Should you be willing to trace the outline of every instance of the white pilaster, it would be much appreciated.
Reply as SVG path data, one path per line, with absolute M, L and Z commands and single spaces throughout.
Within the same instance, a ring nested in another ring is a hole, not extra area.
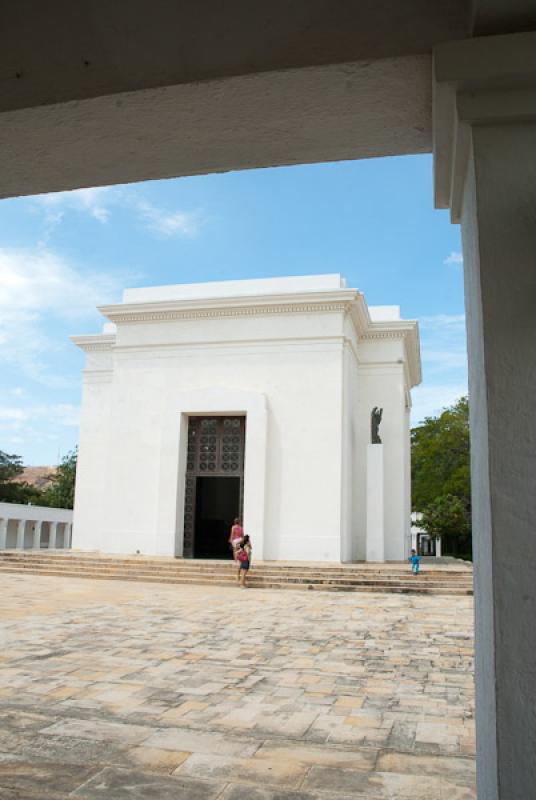
M 40 549 L 41 534 L 42 524 L 42 519 L 35 522 L 33 537 L 33 543 L 32 545 L 33 549 Z
M 8 518 L 3 518 L 0 522 L 0 550 L 6 549 L 7 539 L 7 531 L 9 520 Z
M 26 520 L 23 519 L 18 521 L 17 530 L 16 549 L 24 549 L 24 538 L 25 534 Z
M 367 487 L 366 502 L 366 562 L 383 562 L 385 558 L 384 511 L 384 457 L 382 444 L 367 444 L 367 474 L 366 483 Z
M 523 800 L 533 795 L 536 784 L 534 690 L 536 683 L 536 535 L 536 424 L 534 414 L 536 387 L 535 351 L 536 249 L 536 32 L 469 40 L 437 46 L 434 56 L 434 150 L 437 206 L 450 208 L 453 221 L 462 221 L 468 334 L 476 625 L 477 796 L 483 800 Z
M 48 544 L 49 549 L 56 549 L 57 528 L 58 522 L 51 522 L 49 528 L 49 546 Z

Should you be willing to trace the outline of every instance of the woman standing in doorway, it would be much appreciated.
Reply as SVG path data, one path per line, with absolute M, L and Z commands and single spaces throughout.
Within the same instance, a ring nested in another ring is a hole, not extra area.
M 240 586 L 243 588 L 247 588 L 247 578 L 251 563 L 251 558 L 252 548 L 249 535 L 245 535 L 241 541 L 237 553 L 237 560 L 239 564 L 239 576 Z
M 232 550 L 232 555 L 237 567 L 237 582 L 240 583 L 240 564 L 237 558 L 237 553 L 240 545 L 244 537 L 244 532 L 242 527 L 240 518 L 235 518 L 233 526 L 232 526 L 228 542 Z

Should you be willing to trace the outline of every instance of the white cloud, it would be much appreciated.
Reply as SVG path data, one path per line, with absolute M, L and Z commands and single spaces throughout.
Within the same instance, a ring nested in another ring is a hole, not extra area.
M 412 411 L 412 420 L 415 425 L 426 416 L 436 415 L 445 407 L 451 405 L 463 395 L 467 394 L 467 361 L 465 319 L 463 314 L 439 314 L 420 318 L 421 346 L 421 356 L 423 368 L 423 384 L 412 391 L 413 406 Z
M 96 305 L 114 298 L 125 282 L 126 274 L 98 272 L 86 273 L 77 269 L 63 258 L 48 249 L 9 249 L 0 247 L 0 362 L 13 364 L 28 377 L 52 387 L 60 388 L 72 384 L 64 376 L 51 374 L 46 364 L 46 354 L 61 348 L 65 342 L 52 339 L 47 330 L 54 321 L 65 320 L 74 325 L 75 321 L 93 318 L 97 319 Z
M 24 437 L 18 436 L 19 435 L 14 435 L 7 438 L 6 441 L 10 443 L 10 444 L 14 444 L 16 445 L 24 443 L 25 441 Z
M 137 192 L 119 187 L 95 187 L 35 196 L 34 201 L 43 212 L 48 234 L 64 220 L 66 211 L 72 211 L 88 214 L 102 224 L 106 224 L 112 216 L 114 207 L 130 210 L 142 221 L 147 229 L 160 236 L 167 237 L 181 236 L 192 237 L 198 234 L 203 221 L 200 213 L 180 210 L 166 210 L 152 204 L 142 197 Z
M 461 397 L 467 394 L 467 383 L 464 382 L 432 385 L 433 386 L 422 385 L 412 390 L 412 424 L 415 425 L 422 421 L 426 416 L 435 416 L 441 412 L 444 408 L 453 404 Z
M 6 421 L 8 422 L 21 420 L 21 421 L 26 419 L 26 414 L 23 410 L 18 408 L 2 407 L 0 405 L 0 424 Z
M 58 425 L 70 427 L 76 427 L 79 425 L 80 413 L 79 407 L 72 404 L 60 403 L 62 404 L 46 404 L 23 407 L 0 406 L 0 431 L 5 429 L 22 431 L 34 422 L 44 420 L 53 425 Z
M 95 305 L 118 290 L 118 279 L 108 273 L 98 272 L 83 274 L 72 266 L 64 259 L 50 250 L 42 248 L 37 250 L 0 248 L 0 313 L 25 322 L 49 312 L 66 318 L 79 317 L 83 315 L 94 314 Z
M 420 319 L 421 341 L 421 355 L 425 380 L 451 370 L 461 371 L 465 375 L 467 362 L 465 316 L 461 314 L 448 315 L 443 314 L 432 316 L 425 316 Z
M 160 235 L 166 237 L 170 237 L 180 235 L 190 237 L 196 236 L 200 229 L 202 222 L 200 215 L 195 212 L 169 212 L 156 207 L 144 200 L 132 196 L 130 200 L 134 208 L 145 223 L 147 228 Z
M 51 452 L 57 453 L 52 460 L 59 464 L 61 455 L 74 447 L 76 443 L 80 411 L 79 406 L 69 403 L 45 403 L 20 407 L 0 406 L 0 447 L 8 451 L 13 450 L 18 453 L 25 450 L 44 453 L 48 455 L 34 456 L 29 460 L 25 459 L 25 463 L 51 463 Z
M 452 369 L 460 369 L 465 370 L 467 365 L 467 355 L 464 348 L 460 345 L 452 349 L 437 349 L 426 347 L 423 348 L 422 357 L 423 364 L 426 371 L 431 372 L 444 371 Z
M 448 330 L 465 331 L 465 314 L 437 314 L 439 315 L 424 316 L 420 318 L 420 324 L 424 327 L 433 330 Z
M 106 223 L 111 215 L 109 205 L 115 201 L 117 193 L 115 188 L 103 187 L 88 188 L 36 196 L 35 201 L 45 210 L 45 220 L 49 225 L 53 226 L 61 222 L 64 216 L 64 209 L 72 210 L 87 213 L 101 223 Z
M 443 263 L 448 266 L 455 266 L 463 264 L 463 256 L 461 252 L 456 251 L 452 251 L 449 255 L 444 261 Z

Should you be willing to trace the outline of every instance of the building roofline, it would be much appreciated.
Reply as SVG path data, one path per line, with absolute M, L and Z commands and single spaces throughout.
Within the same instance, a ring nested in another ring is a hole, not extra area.
M 421 367 L 418 323 L 413 320 L 372 320 L 363 294 L 355 289 L 340 288 L 328 290 L 227 297 L 182 299 L 105 305 L 97 307 L 101 314 L 117 325 L 172 321 L 296 313 L 348 313 L 357 333 L 358 340 L 367 341 L 378 339 L 403 339 L 411 388 L 421 382 Z M 85 351 L 110 350 L 115 344 L 115 334 L 105 333 L 96 335 L 72 336 L 71 341 Z
M 281 313 L 299 311 L 301 306 L 318 306 L 351 302 L 360 293 L 353 289 L 338 289 L 334 290 L 249 295 L 229 297 L 198 298 L 156 301 L 139 303 L 122 303 L 97 307 L 99 311 L 108 319 L 117 324 L 135 322 L 170 320 L 184 318 L 189 315 L 193 317 L 241 315 L 249 309 L 253 313 Z

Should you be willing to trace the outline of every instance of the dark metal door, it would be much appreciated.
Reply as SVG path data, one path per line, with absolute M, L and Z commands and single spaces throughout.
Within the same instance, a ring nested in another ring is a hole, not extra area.
M 195 549 L 195 536 L 196 522 L 195 518 L 197 477 L 240 477 L 240 494 L 238 514 L 242 515 L 243 501 L 245 434 L 245 417 L 220 417 L 189 417 L 185 492 L 183 557 L 193 557 Z

